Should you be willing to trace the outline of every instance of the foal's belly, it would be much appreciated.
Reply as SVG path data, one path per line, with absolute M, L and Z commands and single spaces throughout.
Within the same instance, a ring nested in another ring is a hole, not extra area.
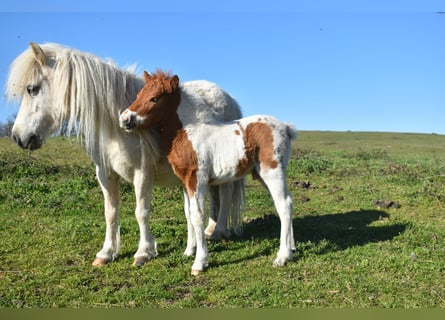
M 208 169 L 208 185 L 218 185 L 234 181 L 239 179 L 243 177 L 251 171 L 252 167 L 240 169 L 240 160 L 236 159 L 231 160 L 233 161 L 222 163 L 224 164 L 213 163 L 213 168 Z

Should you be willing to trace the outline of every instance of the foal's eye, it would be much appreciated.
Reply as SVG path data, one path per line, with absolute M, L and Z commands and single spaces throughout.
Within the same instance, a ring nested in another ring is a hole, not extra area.
M 159 99 L 158 97 L 153 97 L 149 100 L 153 103 L 157 103 Z
M 38 85 L 28 85 L 27 87 L 27 91 L 29 95 L 33 97 L 34 96 L 35 96 L 39 93 L 40 89 L 40 86 Z

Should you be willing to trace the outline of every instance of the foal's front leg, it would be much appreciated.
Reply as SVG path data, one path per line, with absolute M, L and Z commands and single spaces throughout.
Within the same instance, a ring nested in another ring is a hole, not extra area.
M 135 173 L 133 182 L 135 190 L 136 200 L 136 207 L 135 214 L 139 227 L 140 233 L 140 237 L 138 249 L 134 256 L 134 260 L 133 265 L 141 266 L 153 258 L 157 256 L 156 241 L 150 230 L 150 203 L 152 198 L 153 182 L 153 177 L 150 175 L 146 175 L 143 173 L 148 171 L 137 170 Z
M 184 211 L 187 223 L 187 246 L 184 255 L 188 256 L 192 256 L 195 254 L 196 250 L 196 238 L 194 229 L 191 218 L 190 205 L 190 200 L 187 192 L 185 188 L 183 188 L 184 202 Z
M 114 173 L 110 173 L 105 169 L 99 166 L 96 166 L 96 175 L 104 196 L 104 203 L 106 227 L 106 234 L 103 247 L 97 254 L 95 259 L 92 263 L 93 266 L 102 266 L 114 260 L 118 254 L 120 243 L 120 237 L 119 222 L 118 209 L 120 200 L 119 195 L 119 179 L 118 175 Z
M 208 250 L 206 241 L 204 233 L 205 215 L 204 207 L 205 203 L 205 191 L 198 187 L 198 189 L 191 197 L 189 193 L 190 205 L 190 219 L 193 227 L 196 240 L 196 254 L 194 262 L 192 266 L 191 275 L 197 275 L 205 269 L 208 265 Z

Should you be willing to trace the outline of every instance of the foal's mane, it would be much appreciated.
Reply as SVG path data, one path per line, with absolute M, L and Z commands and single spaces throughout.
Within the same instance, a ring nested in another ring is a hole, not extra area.
M 118 119 L 120 112 L 130 105 L 144 84 L 143 79 L 136 76 L 130 69 L 126 70 L 119 69 L 112 61 L 104 61 L 94 55 L 52 43 L 41 45 L 46 57 L 46 66 L 54 68 L 54 78 L 49 80 L 51 85 L 53 115 L 60 126 L 65 121 L 68 125 L 68 130 L 75 130 L 78 136 L 84 143 L 89 154 L 99 154 L 101 161 L 107 164 L 106 150 L 108 141 L 119 134 L 124 134 L 118 126 Z M 32 49 L 28 48 L 14 60 L 10 67 L 6 90 L 7 97 L 11 100 L 19 100 L 26 94 L 26 86 L 42 80 L 42 69 L 35 59 Z M 158 154 L 156 143 L 152 141 L 151 136 L 146 135 L 143 142 L 151 149 L 154 157 Z
M 147 73 L 150 75 L 152 84 L 157 88 L 161 89 L 163 93 L 171 94 L 179 90 L 179 87 L 175 88 L 172 87 L 170 80 L 173 76 L 171 72 L 169 71 L 164 71 L 160 69 L 158 69 L 153 73 Z

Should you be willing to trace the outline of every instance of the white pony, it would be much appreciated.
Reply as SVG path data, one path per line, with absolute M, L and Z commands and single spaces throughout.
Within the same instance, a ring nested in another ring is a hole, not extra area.
M 55 44 L 38 45 L 31 43 L 29 48 L 17 57 L 11 65 L 5 93 L 10 100 L 23 99 L 12 132 L 12 138 L 21 148 L 33 150 L 40 148 L 47 137 L 63 124 L 67 123 L 69 129 L 75 129 L 87 152 L 96 165 L 96 175 L 103 192 L 105 209 L 106 231 L 104 244 L 94 260 L 92 265 L 103 265 L 114 260 L 118 255 L 120 240 L 118 209 L 120 200 L 119 189 L 119 177 L 133 183 L 136 197 L 136 207 L 135 214 L 140 230 L 139 246 L 134 256 L 134 265 L 142 265 L 157 255 L 155 239 L 151 232 L 149 222 L 153 184 L 166 186 L 180 183 L 159 148 L 159 133 L 153 130 L 135 133 L 128 133 L 119 128 L 118 121 L 119 115 L 136 97 L 138 91 L 143 87 L 144 81 L 129 71 L 119 69 L 111 63 L 105 62 L 93 55 Z M 195 114 L 197 110 L 206 113 L 206 117 L 216 120 L 238 119 L 241 115 L 240 108 L 234 99 L 214 84 L 206 81 L 185 82 L 181 89 L 184 97 L 179 108 L 189 114 Z M 232 217 L 232 223 L 235 228 L 241 223 L 240 209 L 244 194 L 244 183 L 229 184 L 228 188 L 214 189 L 211 196 L 212 218 L 207 231 L 210 235 L 216 227 L 226 231 L 227 223 L 220 225 L 220 221 L 215 225 L 217 210 L 229 210 Z M 197 114 L 196 121 L 201 118 Z
M 286 171 L 291 148 L 291 140 L 296 137 L 296 130 L 292 125 L 284 123 L 270 116 L 260 115 L 248 117 L 229 122 L 199 121 L 190 121 L 178 107 L 183 99 L 178 77 L 159 71 L 152 75 L 144 73 L 146 83 L 138 95 L 137 100 L 123 112 L 119 119 L 120 125 L 128 131 L 139 129 L 147 130 L 153 127 L 160 128 L 161 149 L 167 154 L 167 159 L 182 182 L 186 191 L 186 214 L 190 215 L 189 234 L 195 238 L 187 243 L 196 243 L 195 247 L 189 249 L 190 256 L 196 251 L 195 261 L 192 266 L 192 274 L 197 275 L 208 266 L 208 251 L 204 235 L 205 206 L 204 202 L 209 186 L 223 184 L 241 179 L 250 173 L 264 184 L 272 197 L 281 222 L 280 247 L 274 265 L 282 266 L 292 259 L 295 248 L 292 221 L 292 200 L 286 183 Z

